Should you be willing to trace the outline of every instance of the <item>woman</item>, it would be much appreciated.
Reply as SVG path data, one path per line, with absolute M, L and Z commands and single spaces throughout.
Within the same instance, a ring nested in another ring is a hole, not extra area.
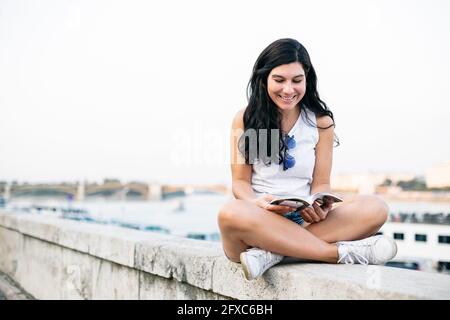
M 334 115 L 318 96 L 316 74 L 306 49 L 295 39 L 280 39 L 269 45 L 259 56 L 254 66 L 248 89 L 248 106 L 237 113 L 232 123 L 231 148 L 232 189 L 235 199 L 225 205 L 219 212 L 218 219 L 225 254 L 232 262 L 241 262 L 246 279 L 252 280 L 258 277 L 286 256 L 331 263 L 383 264 L 395 256 L 397 248 L 393 239 L 381 235 L 373 236 L 387 220 L 388 206 L 376 196 L 353 196 L 336 205 L 327 200 L 323 205 L 316 204 L 299 212 L 288 206 L 269 204 L 272 199 L 282 196 L 306 196 L 319 192 L 329 192 L 334 138 Z

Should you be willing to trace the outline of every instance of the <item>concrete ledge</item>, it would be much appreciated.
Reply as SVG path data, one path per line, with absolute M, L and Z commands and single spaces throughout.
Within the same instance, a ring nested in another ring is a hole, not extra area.
M 60 219 L 35 215 L 0 212 L 0 270 L 16 281 L 28 292 L 38 299 L 450 299 L 450 276 L 379 266 L 341 265 L 287 261 L 271 269 L 260 279 L 250 282 L 243 279 L 240 265 L 228 261 L 224 256 L 220 243 L 189 239 L 104 225 Z
M 16 283 L 11 278 L 4 274 L 0 272 L 0 300 L 35 300 L 32 296 L 28 294 Z

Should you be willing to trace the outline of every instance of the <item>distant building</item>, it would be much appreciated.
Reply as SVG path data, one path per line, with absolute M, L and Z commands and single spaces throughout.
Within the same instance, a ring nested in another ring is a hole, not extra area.
M 441 188 L 450 187 L 450 162 L 444 163 L 435 165 L 431 167 L 426 170 L 425 179 L 426 184 L 428 188 Z
M 365 173 L 352 173 L 336 174 L 331 177 L 331 189 L 339 191 L 356 192 L 362 194 L 371 194 L 375 193 L 376 187 L 382 184 L 388 179 L 392 181 L 392 185 L 396 185 L 397 181 L 407 181 L 415 179 L 415 174 L 405 173 L 375 173 L 367 172 Z
M 389 222 L 383 225 L 379 233 L 386 235 L 395 239 L 398 248 L 398 252 L 392 262 L 403 263 L 401 264 L 413 263 L 417 264 L 416 270 L 434 272 L 438 271 L 446 273 L 450 273 L 450 225 L 445 225 L 418 223 Z

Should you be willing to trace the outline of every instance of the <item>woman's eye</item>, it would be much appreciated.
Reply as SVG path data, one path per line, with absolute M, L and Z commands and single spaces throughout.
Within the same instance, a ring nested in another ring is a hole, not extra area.
M 302 80 L 295 80 L 297 81 L 294 81 L 292 82 L 297 84 L 302 82 Z M 275 82 L 280 83 L 281 83 L 285 80 L 275 80 Z

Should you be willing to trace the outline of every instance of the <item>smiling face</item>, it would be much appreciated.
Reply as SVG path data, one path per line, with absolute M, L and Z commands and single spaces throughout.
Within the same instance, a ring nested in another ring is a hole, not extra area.
M 282 110 L 291 110 L 299 103 L 305 94 L 306 90 L 306 76 L 302 65 L 298 62 L 293 62 L 293 63 L 281 65 L 271 70 L 268 77 L 267 82 L 268 94 L 275 104 Z

